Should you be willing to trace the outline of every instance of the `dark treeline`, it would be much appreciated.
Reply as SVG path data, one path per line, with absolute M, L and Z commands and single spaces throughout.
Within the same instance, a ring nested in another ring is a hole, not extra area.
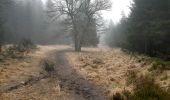
M 5 29 L 4 28 L 5 21 L 7 20 L 6 17 L 7 14 L 6 11 L 9 7 L 9 5 L 13 2 L 11 0 L 7 0 L 3 1 L 5 0 L 0 0 L 0 53 L 1 51 L 2 43 L 4 40 L 4 33 Z
M 0 32 L 1 42 L 1 44 L 11 43 L 10 44 L 19 42 L 20 40 L 24 38 L 28 38 L 32 40 L 36 40 L 36 42 L 40 42 L 43 40 L 47 39 L 47 32 L 46 32 L 48 28 L 47 26 L 48 24 L 46 20 L 46 16 L 44 12 L 43 4 L 42 4 L 41 0 L 0 0 L 0 10 L 1 8 L 0 15 L 0 20 L 2 20 L 0 23 L 1 25 L 0 30 L 4 30 Z
M 43 41 L 47 40 L 49 36 L 47 33 L 49 24 L 47 20 L 47 15 L 46 17 L 45 10 L 43 4 L 41 0 L 10 0 L 13 2 L 10 4 L 10 8 L 9 8 L 5 11 L 6 13 L 5 18 L 6 16 L 6 22 L 5 20 L 4 28 L 5 32 L 4 33 L 4 37 L 3 37 L 5 41 L 3 42 L 8 43 L 15 43 L 19 41 L 24 38 L 28 38 L 38 43 L 43 43 Z
M 134 1 L 131 8 L 131 12 L 129 16 L 127 17 L 124 16 L 121 21 L 117 24 L 116 25 L 112 24 L 110 24 L 109 30 L 109 34 L 107 37 L 107 43 L 112 47 L 119 47 L 130 50 L 135 52 L 147 54 L 151 56 L 158 56 L 169 55 L 170 51 L 170 0 L 134 0 Z

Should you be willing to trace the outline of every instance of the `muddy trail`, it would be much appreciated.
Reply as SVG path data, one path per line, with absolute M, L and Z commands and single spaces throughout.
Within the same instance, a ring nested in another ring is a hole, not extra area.
M 82 76 L 70 65 L 65 56 L 65 53 L 69 52 L 73 52 L 72 51 L 71 49 L 67 49 L 65 50 L 54 52 L 48 56 L 51 58 L 53 58 L 53 61 L 55 61 L 55 67 L 54 65 L 55 71 L 51 73 L 51 77 L 56 78 L 59 80 L 60 80 L 60 84 L 61 90 L 69 92 L 73 96 L 74 100 L 106 100 L 106 97 L 104 96 L 103 89 L 100 88 L 96 86 L 91 82 L 90 82 L 87 80 Z

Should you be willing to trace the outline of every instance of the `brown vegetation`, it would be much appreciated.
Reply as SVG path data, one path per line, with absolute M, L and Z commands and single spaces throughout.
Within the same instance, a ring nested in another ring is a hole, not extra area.
M 114 100 L 125 100 L 121 98 L 126 98 L 131 95 L 129 95 L 133 90 L 135 86 L 139 85 L 138 87 L 144 87 L 140 85 L 146 85 L 145 84 L 145 83 L 142 84 L 142 78 L 142 77 L 137 78 L 138 76 L 145 75 L 151 75 L 155 76 L 156 75 L 158 77 L 155 77 L 155 81 L 153 84 L 159 84 L 157 85 L 161 87 L 160 88 L 156 87 L 152 87 L 158 89 L 158 90 L 154 91 L 158 93 L 158 91 L 166 94 L 167 93 L 162 91 L 167 90 L 170 83 L 169 73 L 170 73 L 168 70 L 164 69 L 164 72 L 157 75 L 156 74 L 155 71 L 148 71 L 152 66 L 154 62 L 154 60 L 149 60 L 148 57 L 142 55 L 134 54 L 132 55 L 128 53 L 124 52 L 123 52 L 119 49 L 98 49 L 94 48 L 88 49 L 90 48 L 85 48 L 83 53 L 77 53 L 71 52 L 67 53 L 68 58 L 70 62 L 78 72 L 88 80 L 94 82 L 97 86 L 104 87 L 106 91 L 104 92 L 108 97 L 112 98 L 114 94 L 114 98 L 120 98 Z M 147 82 L 147 78 L 143 77 L 144 81 L 148 84 Z M 127 96 L 124 96 L 125 93 Z M 141 84 L 137 84 L 140 83 L 141 83 Z
M 170 74 L 169 70 L 163 70 L 162 73 L 159 73 L 155 70 L 149 70 L 152 66 L 154 61 L 149 60 L 146 56 L 140 55 L 135 54 L 131 55 L 118 49 L 111 49 L 107 48 L 103 49 L 99 48 L 83 48 L 83 52 L 78 53 L 69 50 L 65 51 L 64 50 L 69 47 L 63 46 L 40 46 L 38 51 L 28 53 L 23 59 L 13 58 L 4 59 L 0 64 L 1 65 L 0 70 L 0 85 L 1 94 L 0 99 L 5 100 L 14 100 L 18 99 L 27 100 L 33 99 L 38 100 L 47 100 L 45 99 L 55 100 L 56 97 L 60 100 L 78 100 L 83 97 L 87 98 L 92 95 L 91 88 L 97 89 L 93 91 L 98 91 L 97 88 L 99 88 L 103 91 L 101 95 L 107 96 L 107 100 L 113 99 L 114 100 L 141 100 L 144 98 L 148 100 L 151 94 L 154 100 L 155 96 L 159 97 L 159 100 L 168 100 L 169 96 L 170 95 L 166 93 L 170 90 Z M 67 65 L 67 61 L 64 60 L 65 56 L 71 65 Z M 58 52 L 62 50 L 64 52 Z M 65 55 L 61 54 L 65 52 Z M 152 78 L 151 76 L 157 76 Z M 145 95 L 144 97 L 141 95 Z M 88 86 L 90 87 L 83 87 Z

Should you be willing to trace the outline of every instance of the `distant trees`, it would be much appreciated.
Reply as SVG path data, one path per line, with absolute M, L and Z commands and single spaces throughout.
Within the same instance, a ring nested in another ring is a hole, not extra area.
M 127 19 L 123 14 L 123 16 L 119 23 L 115 24 L 111 21 L 110 22 L 109 27 L 107 32 L 106 43 L 111 47 L 120 47 L 124 48 L 128 45 L 127 40 L 126 33 L 127 35 Z
M 147 54 L 151 56 L 155 56 L 166 55 L 170 53 L 170 30 L 170 1 L 168 0 L 162 0 L 164 1 L 158 0 L 134 0 L 134 3 L 132 4 L 131 13 L 127 19 L 126 18 L 127 22 L 125 23 L 120 22 L 125 26 L 121 26 L 121 27 L 120 30 L 118 28 L 117 30 L 121 31 L 122 27 L 126 29 L 122 32 L 119 33 L 124 35 L 121 35 L 126 37 L 126 47 L 124 48 L 129 49 L 129 50 Z M 119 26 L 120 28 L 120 25 L 118 25 Z
M 99 42 L 99 38 L 97 34 L 97 28 L 95 20 L 94 22 L 90 22 L 92 23 L 88 26 L 88 30 L 83 34 L 82 45 L 83 46 L 97 46 L 97 45 Z
M 7 20 L 6 26 L 7 32 L 4 36 L 8 43 L 14 43 L 18 42 L 22 39 L 25 38 L 29 38 L 34 41 L 38 42 L 42 40 L 46 40 L 43 38 L 47 36 L 44 36 L 46 31 L 47 26 L 46 21 L 46 17 L 45 12 L 43 6 L 43 4 L 41 0 L 13 0 L 15 3 L 16 4 L 7 11 L 5 12 L 9 15 L 6 16 Z
M 170 29 L 169 31 L 170 25 L 170 4 L 169 0 L 159 1 L 161 0 L 134 0 L 134 4 L 131 10 L 133 10 L 132 11 L 129 17 L 129 27 L 128 40 L 131 45 L 130 49 L 143 53 L 145 53 L 151 55 L 151 56 L 158 55 L 161 53 L 166 54 L 170 49 Z
M 3 39 L 4 35 L 4 26 L 3 28 L 4 24 L 4 23 L 6 19 L 5 20 L 5 16 L 6 12 L 5 14 L 6 9 L 8 9 L 9 5 L 13 2 L 10 0 L 0 0 L 0 51 L 1 53 Z
M 75 51 L 81 51 L 81 47 L 82 47 L 84 43 L 85 46 L 87 42 L 86 39 L 88 38 L 87 36 L 90 34 L 89 31 L 94 31 L 91 33 L 94 33 L 94 36 L 91 36 L 96 38 L 96 29 L 97 18 L 101 16 L 99 16 L 100 11 L 109 9 L 111 6 L 111 2 L 110 4 L 109 0 L 51 0 L 51 5 L 49 6 L 50 10 L 49 12 L 51 12 L 53 16 L 54 19 L 62 16 L 69 20 L 72 31 L 75 47 Z M 90 39 L 91 34 L 89 37 Z M 93 28 L 95 28 L 94 29 L 90 29 Z M 95 31 L 93 30 L 95 29 Z

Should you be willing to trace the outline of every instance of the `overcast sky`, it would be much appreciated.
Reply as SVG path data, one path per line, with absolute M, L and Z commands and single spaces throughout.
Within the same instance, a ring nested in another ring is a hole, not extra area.
M 127 15 L 128 15 L 130 11 L 129 6 L 130 8 L 131 2 L 133 0 L 111 0 L 112 2 L 112 7 L 111 11 L 104 11 L 103 13 L 103 17 L 108 20 L 112 19 L 114 23 L 115 22 L 116 23 L 121 19 L 122 11 Z
M 103 11 L 103 15 L 104 19 L 108 20 L 112 19 L 110 20 L 114 20 L 112 21 L 116 23 L 121 19 L 122 10 L 126 15 L 128 15 L 130 11 L 129 8 L 132 0 L 111 0 L 112 2 L 112 7 L 111 11 Z M 44 2 L 47 0 L 42 0 Z

